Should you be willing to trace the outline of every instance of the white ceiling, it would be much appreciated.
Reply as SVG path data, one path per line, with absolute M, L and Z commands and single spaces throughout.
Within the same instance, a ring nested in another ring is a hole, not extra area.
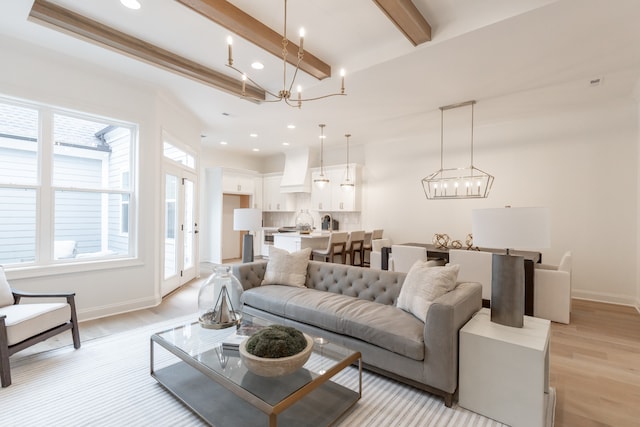
M 444 105 L 476 98 L 480 109 L 482 100 L 510 93 L 583 79 L 586 87 L 590 79 L 623 70 L 640 70 L 640 0 L 413 0 L 432 27 L 432 41 L 415 47 L 398 31 L 372 0 L 288 0 L 288 36 L 297 44 L 297 29 L 302 25 L 306 29 L 305 49 L 331 65 L 334 77 L 320 82 L 305 74 L 299 79 L 308 96 L 338 91 L 339 85 L 338 69 L 346 68 L 346 96 L 312 102 L 297 110 L 281 103 L 258 105 L 27 20 L 33 0 L 10 0 L 0 4 L 0 33 L 100 65 L 155 86 L 194 112 L 202 120 L 203 143 L 218 147 L 221 140 L 229 143 L 224 149 L 240 151 L 255 155 L 268 155 L 288 149 L 281 144 L 288 141 L 290 148 L 318 145 L 319 123 L 326 123 L 327 146 L 344 143 L 344 133 L 352 133 L 351 144 L 393 139 L 402 126 L 419 126 L 420 119 Z M 227 31 L 174 0 L 139 0 L 143 7 L 136 11 L 124 8 L 118 0 L 51 0 L 55 3 L 214 69 L 227 73 Z M 258 59 L 266 64 L 265 70 L 249 73 L 259 84 L 277 92 L 282 84 L 282 61 L 234 37 L 234 65 L 249 72 L 251 62 Z M 230 0 L 233 4 L 278 31 L 282 31 L 283 0 Z M 287 124 L 295 124 L 296 130 L 287 129 Z

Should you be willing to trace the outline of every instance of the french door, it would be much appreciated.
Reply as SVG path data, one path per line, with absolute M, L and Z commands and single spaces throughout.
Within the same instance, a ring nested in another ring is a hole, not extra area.
M 196 267 L 198 240 L 198 232 L 196 198 L 197 178 L 195 173 L 176 167 L 165 167 L 164 180 L 164 236 L 162 292 L 163 296 L 196 277 L 197 271 Z

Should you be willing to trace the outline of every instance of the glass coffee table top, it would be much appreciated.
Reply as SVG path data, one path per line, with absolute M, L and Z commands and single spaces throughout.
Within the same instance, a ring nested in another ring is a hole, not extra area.
M 278 377 L 262 377 L 249 372 L 240 359 L 239 352 L 222 345 L 237 331 L 234 327 L 220 330 L 202 328 L 198 322 L 185 324 L 151 335 L 151 375 L 205 420 L 217 426 L 221 425 L 220 413 L 216 414 L 210 407 L 212 401 L 220 401 L 220 411 L 225 411 L 225 420 L 230 410 L 247 413 L 246 403 L 263 414 L 256 414 L 255 425 L 303 425 L 309 419 L 309 408 L 305 408 L 305 396 L 310 405 L 323 407 L 325 402 L 328 407 L 314 409 L 320 418 L 326 418 L 326 424 L 331 423 L 352 406 L 361 397 L 361 365 L 359 391 L 354 391 L 331 382 L 330 378 L 361 358 L 359 353 L 319 338 L 314 338 L 314 349 L 309 359 L 303 367 L 291 374 Z M 263 319 L 245 314 L 242 325 L 265 326 L 274 323 Z M 160 358 L 154 351 L 155 343 L 175 357 Z M 194 392 L 195 387 L 206 387 L 202 392 Z M 235 422 L 248 422 L 244 419 L 226 423 L 231 426 Z M 297 406 L 299 411 L 306 419 L 300 419 L 296 411 Z M 322 425 L 317 418 L 311 425 Z M 195 407 L 199 405 L 206 407 L 204 411 Z

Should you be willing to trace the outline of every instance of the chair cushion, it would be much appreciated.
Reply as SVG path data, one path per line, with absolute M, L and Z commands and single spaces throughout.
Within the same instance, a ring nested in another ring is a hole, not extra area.
M 274 284 L 301 287 L 305 287 L 308 263 L 312 249 L 306 248 L 298 252 L 290 253 L 283 249 L 278 248 L 271 246 L 269 254 L 269 259 L 263 280 L 261 285 L 270 285 Z
M 458 265 L 452 265 L 441 267 L 432 267 L 429 262 L 417 261 L 408 272 L 400 292 L 397 302 L 397 307 L 402 309 L 412 314 L 424 323 L 432 301 L 454 289 L 456 285 L 459 267 Z
M 2 307 L 14 304 L 14 298 L 9 284 L 6 278 L 4 270 L 2 266 L 0 266 L 0 307 Z
M 10 346 L 21 342 L 31 337 L 55 327 L 69 322 L 71 318 L 71 309 L 69 304 L 65 303 L 36 303 L 32 304 L 18 304 L 7 306 L 0 308 L 0 315 L 6 315 L 5 322 L 7 331 L 8 345 Z

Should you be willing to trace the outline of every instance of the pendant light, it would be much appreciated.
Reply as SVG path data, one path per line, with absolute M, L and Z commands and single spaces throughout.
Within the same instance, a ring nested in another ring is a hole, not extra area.
M 325 124 L 319 124 L 321 132 L 320 139 L 321 143 L 320 158 L 320 174 L 318 178 L 314 179 L 314 183 L 320 188 L 324 188 L 330 181 L 324 173 L 323 158 L 323 145 L 325 137 L 324 134 L 324 130 Z
M 440 169 L 433 173 L 422 179 L 422 183 L 426 197 L 431 200 L 481 198 L 487 198 L 494 180 L 493 176 L 477 168 L 473 164 L 473 142 L 474 108 L 476 101 L 473 100 L 456 104 L 440 107 L 441 115 L 441 144 Z M 453 109 L 462 107 L 470 107 L 470 162 L 469 166 L 454 168 L 444 168 L 444 112 Z
M 340 185 L 343 191 L 350 191 L 354 189 L 355 185 L 354 181 L 350 179 L 350 175 L 349 154 L 349 139 L 351 135 L 352 134 L 345 134 L 346 139 L 347 143 L 346 169 L 346 171 L 345 179 Z

